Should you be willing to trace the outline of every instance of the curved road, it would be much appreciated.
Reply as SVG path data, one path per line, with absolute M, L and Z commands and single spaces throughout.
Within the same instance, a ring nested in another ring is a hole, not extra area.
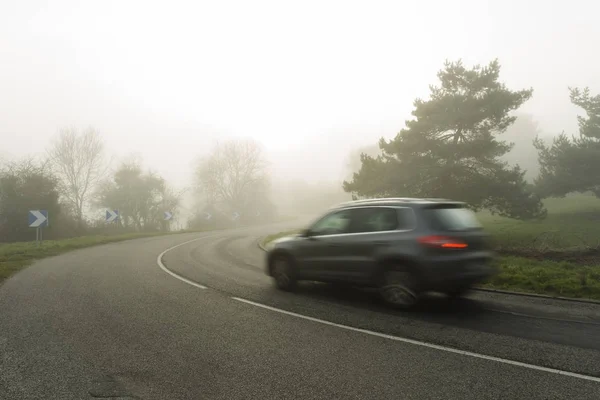
M 389 311 L 371 292 L 306 282 L 296 294 L 278 292 L 262 271 L 264 254 L 256 245 L 259 237 L 288 227 L 286 225 L 144 239 L 99 246 L 40 261 L 7 281 L 0 288 L 0 399 L 256 399 L 579 399 L 600 399 L 600 306 L 477 292 L 455 304 L 432 296 L 412 312 Z

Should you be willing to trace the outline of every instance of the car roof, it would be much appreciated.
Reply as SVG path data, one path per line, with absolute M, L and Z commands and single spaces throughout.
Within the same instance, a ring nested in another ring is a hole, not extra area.
M 378 206 L 399 206 L 420 207 L 438 204 L 442 204 L 467 205 L 463 202 L 439 198 L 413 198 L 403 197 L 401 198 L 377 198 L 358 200 L 340 203 L 330 208 L 332 209 L 353 208 L 359 207 Z

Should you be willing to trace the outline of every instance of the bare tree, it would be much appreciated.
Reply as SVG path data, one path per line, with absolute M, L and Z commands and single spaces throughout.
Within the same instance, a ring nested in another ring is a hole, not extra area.
M 99 134 L 94 128 L 90 127 L 80 133 L 74 128 L 62 128 L 59 133 L 48 153 L 50 163 L 55 173 L 60 178 L 60 190 L 65 202 L 74 212 L 79 228 L 82 228 L 85 208 L 89 198 L 94 188 L 105 175 L 108 170 L 108 164 L 104 152 L 104 146 Z
M 231 140 L 217 145 L 209 156 L 201 161 L 196 171 L 196 179 L 198 187 L 206 197 L 206 202 L 211 205 L 221 204 L 229 208 L 235 208 L 244 209 L 255 197 L 257 188 L 267 187 L 268 178 L 267 171 L 267 162 L 264 156 L 262 148 L 259 143 L 251 139 L 244 140 Z

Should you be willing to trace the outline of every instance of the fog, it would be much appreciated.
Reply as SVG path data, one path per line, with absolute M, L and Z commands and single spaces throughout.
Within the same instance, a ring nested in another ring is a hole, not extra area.
M 502 65 L 501 79 L 512 89 L 534 87 L 534 97 L 519 110 L 537 121 L 542 136 L 576 132 L 577 109 L 569 103 L 568 86 L 588 86 L 595 92 L 600 91 L 596 50 L 600 44 L 600 26 L 596 23 L 600 6 L 587 0 L 554 2 L 427 1 L 416 4 L 396 1 L 305 1 L 299 2 L 263 1 L 126 1 L 3 1 L 0 6 L 0 156 L 12 158 L 43 153 L 50 140 L 62 126 L 94 127 L 100 132 L 110 152 L 121 159 L 137 153 L 146 165 L 180 188 L 190 184 L 194 159 L 207 152 L 216 141 L 232 137 L 250 137 L 262 142 L 268 154 L 274 181 L 328 182 L 337 186 L 345 176 L 348 154 L 357 148 L 374 144 L 380 137 L 393 138 L 410 116 L 414 99 L 426 95 L 445 59 L 463 59 L 466 64 L 486 63 L 497 57 Z

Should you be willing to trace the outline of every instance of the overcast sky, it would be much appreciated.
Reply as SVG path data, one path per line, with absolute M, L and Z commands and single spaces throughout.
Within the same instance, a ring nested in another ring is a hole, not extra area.
M 534 86 L 534 97 L 522 110 L 533 113 L 546 133 L 575 130 L 577 109 L 569 105 L 567 86 L 590 86 L 595 93 L 600 92 L 597 51 L 600 46 L 599 4 L 591 0 L 551 1 L 388 1 L 261 1 L 122 1 L 0 0 L 0 153 L 16 156 L 41 152 L 61 125 L 94 126 L 102 132 L 111 152 L 121 155 L 139 152 L 147 164 L 180 185 L 186 183 L 192 159 L 208 149 L 218 137 L 249 136 L 264 142 L 279 177 L 311 174 L 323 179 L 339 177 L 346 152 L 358 145 L 376 141 L 379 136 L 393 137 L 410 115 L 413 98 L 426 95 L 445 59 L 462 59 L 467 63 L 486 63 L 498 56 L 503 67 L 501 78 L 514 90 Z

